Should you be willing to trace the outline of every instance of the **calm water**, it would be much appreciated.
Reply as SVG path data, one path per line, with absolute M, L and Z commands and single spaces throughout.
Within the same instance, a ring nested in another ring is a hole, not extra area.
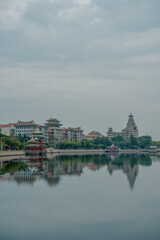
M 2 163 L 0 169 L 1 174 L 0 179 L 0 240 L 12 240 L 17 239 L 30 240 L 34 239 L 75 240 L 120 239 L 126 240 L 139 239 L 141 240 L 160 239 L 160 159 L 158 156 L 142 155 L 128 155 L 112 156 L 103 155 L 99 156 L 77 156 L 57 157 L 49 159 L 32 159 L 20 161 L 6 162 Z

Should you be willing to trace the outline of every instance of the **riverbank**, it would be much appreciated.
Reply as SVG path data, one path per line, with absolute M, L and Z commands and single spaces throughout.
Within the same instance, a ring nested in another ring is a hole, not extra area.
M 82 155 L 82 154 L 86 155 L 87 154 L 104 154 L 105 152 L 105 150 L 103 149 L 92 149 L 88 150 L 84 149 L 60 149 L 48 148 L 47 151 L 47 155 L 61 155 L 78 154 Z M 24 156 L 25 154 L 25 152 L 21 150 L 22 151 L 0 151 L 0 161 L 2 157 L 9 157 Z M 147 150 L 127 149 L 120 149 L 118 153 L 134 154 L 135 153 L 151 153 L 153 152 L 145 151 Z M 115 152 L 108 152 L 110 154 Z M 154 153 L 156 153 L 155 151 Z

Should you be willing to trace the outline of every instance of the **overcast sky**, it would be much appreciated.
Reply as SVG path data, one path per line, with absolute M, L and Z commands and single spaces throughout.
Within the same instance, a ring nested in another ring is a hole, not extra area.
M 160 0 L 154 0 L 30 0 L 0 0 L 0 123 L 16 122 L 20 120 L 34 120 L 38 123 L 43 123 L 50 117 L 59 118 L 65 127 L 82 127 L 86 133 L 92 130 L 97 130 L 104 134 L 111 125 L 115 131 L 120 131 L 126 127 L 129 113 L 132 113 L 141 135 L 150 135 L 156 140 L 160 139 L 160 12 Z

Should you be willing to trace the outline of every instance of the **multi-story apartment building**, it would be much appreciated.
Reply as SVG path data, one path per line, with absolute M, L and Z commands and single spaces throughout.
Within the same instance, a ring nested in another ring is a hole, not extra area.
M 15 126 L 16 130 L 15 131 L 15 135 L 18 136 L 18 135 L 32 137 L 34 132 L 35 132 L 38 125 L 32 120 L 33 121 L 22 122 L 24 121 L 18 121 L 16 125 Z
M 44 125 L 38 125 L 37 130 L 41 133 L 42 133 L 44 141 L 48 143 L 48 127 Z
M 8 136 L 14 136 L 15 134 L 15 125 L 17 124 L 13 123 L 8 123 L 10 124 L 1 124 L 0 127 L 0 133 L 1 133 Z
M 65 128 L 63 132 L 63 139 L 70 142 L 70 141 L 74 141 L 76 142 L 81 141 L 83 136 L 82 137 L 83 129 L 82 131 L 81 127 L 73 128 L 68 127 L 70 128 Z
M 134 121 L 133 115 L 131 114 L 130 113 L 126 128 L 122 130 L 123 135 L 122 133 L 124 139 L 127 140 L 129 139 L 132 134 L 135 138 L 138 138 L 138 129 Z
M 49 121 L 48 119 L 46 124 L 45 122 L 46 129 L 47 127 L 48 135 L 48 143 L 53 145 L 56 146 L 59 142 L 63 141 L 63 128 L 61 127 L 62 125 L 59 120 L 58 120 L 54 118 L 50 118 Z

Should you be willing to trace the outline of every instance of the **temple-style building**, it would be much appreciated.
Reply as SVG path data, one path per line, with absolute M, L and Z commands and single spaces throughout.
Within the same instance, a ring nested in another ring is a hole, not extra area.
M 122 132 L 114 132 L 112 128 L 113 127 L 110 127 L 107 132 L 107 137 L 111 139 L 112 138 L 118 136 L 122 136 Z
M 52 116 L 49 120 L 45 120 L 48 122 L 44 124 L 46 125 L 46 126 L 50 128 L 51 127 L 61 127 L 62 125 L 59 120 L 55 119 L 57 118 L 52 118 Z
M 49 118 L 51 119 L 47 120 L 47 123 L 45 123 L 46 128 L 47 126 L 48 132 L 48 143 L 53 145 L 55 146 L 61 141 L 63 141 L 63 128 L 61 127 L 62 125 L 59 120 L 58 120 L 55 118 Z
M 128 140 L 132 134 L 135 138 L 138 138 L 138 129 L 134 121 L 133 115 L 131 114 L 130 113 L 126 128 L 122 130 L 122 135 L 125 140 Z

